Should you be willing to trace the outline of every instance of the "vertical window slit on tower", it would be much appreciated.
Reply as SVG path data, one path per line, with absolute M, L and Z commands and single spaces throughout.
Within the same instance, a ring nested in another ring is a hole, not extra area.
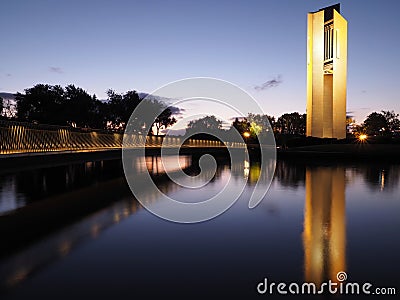
M 334 35 L 333 28 L 333 24 L 326 24 L 324 30 L 324 59 L 325 61 L 332 60 L 333 58 L 333 39 Z

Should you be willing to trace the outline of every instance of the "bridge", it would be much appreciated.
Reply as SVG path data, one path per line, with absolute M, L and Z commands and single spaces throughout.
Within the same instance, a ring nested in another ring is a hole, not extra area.
M 122 149 L 122 144 L 125 137 L 125 147 L 134 149 L 146 145 L 146 148 L 161 149 L 161 147 L 174 148 L 190 148 L 246 148 L 245 143 L 223 143 L 219 141 L 188 139 L 184 141 L 182 137 L 164 136 L 166 137 L 154 136 L 148 136 L 136 134 L 127 135 L 122 133 L 112 133 L 104 131 L 94 130 L 86 131 L 70 127 L 66 127 L 50 125 L 46 125 L 0 120 L 0 158 L 16 156 L 26 156 L 50 154 L 61 153 L 75 153 L 100 151 L 117 150 Z

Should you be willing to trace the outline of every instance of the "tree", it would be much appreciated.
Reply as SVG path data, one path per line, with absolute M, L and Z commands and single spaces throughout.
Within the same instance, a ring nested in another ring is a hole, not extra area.
M 171 117 L 172 113 L 171 109 L 170 108 L 166 108 L 156 119 L 153 125 L 156 129 L 156 135 L 159 135 L 160 129 L 164 128 L 165 129 L 175 124 L 178 121 L 173 117 Z
M 280 117 L 278 119 L 275 124 L 276 130 L 280 132 L 282 134 L 293 134 L 304 135 L 306 130 L 306 114 L 300 114 L 297 112 L 296 112 L 288 114 L 284 114 Z
M 103 118 L 100 114 L 100 110 L 98 106 L 102 105 L 100 104 L 95 95 L 91 96 L 84 90 L 82 88 L 76 87 L 73 85 L 67 85 L 65 89 L 63 104 L 64 110 L 64 117 L 66 121 L 69 125 L 74 125 L 78 127 L 84 127 L 99 128 L 104 126 L 104 122 Z
M 0 97 L 0 116 L 3 116 L 3 107 L 4 109 L 3 99 L 4 98 Z
M 257 137 L 257 136 L 265 134 L 269 131 L 273 131 L 271 124 L 275 124 L 275 118 L 267 115 L 249 113 L 247 117 L 240 120 L 237 117 L 232 124 L 231 130 L 237 130 L 241 136 L 244 136 L 248 140 L 254 141 Z M 232 132 L 229 132 L 230 136 L 232 136 Z
M 250 125 L 250 133 L 255 136 L 256 135 L 260 135 L 265 134 L 269 131 L 273 130 L 275 123 L 275 117 L 267 115 L 265 115 L 249 113 L 247 119 L 249 121 Z
M 108 98 L 107 100 L 108 112 L 107 120 L 108 118 L 109 125 L 112 129 L 116 129 L 120 127 L 121 127 L 123 110 L 122 106 L 123 97 L 122 95 L 117 93 L 114 90 L 110 89 L 106 91 Z
M 136 91 L 128 91 L 124 94 L 119 94 L 110 88 L 107 92 L 108 98 L 108 102 L 107 100 L 109 110 L 108 119 L 109 123 L 109 127 L 115 129 L 119 129 L 123 130 L 125 128 L 128 121 L 131 115 L 135 109 L 139 104 L 142 101 Z
M 384 117 L 385 117 L 388 127 L 388 131 L 393 134 L 395 132 L 399 130 L 400 130 L 400 125 L 399 114 L 397 114 L 393 111 L 386 111 L 382 110 L 381 112 Z
M 362 135 L 366 135 L 367 134 L 365 126 L 362 124 L 360 125 L 356 125 L 353 127 L 353 131 L 352 132 L 355 137 L 358 137 Z
M 155 129 L 157 135 L 159 135 L 161 129 L 166 129 L 176 123 L 178 121 L 172 116 L 173 114 L 172 109 L 167 107 L 165 103 L 155 98 L 150 97 L 140 98 L 136 91 L 129 91 L 124 94 L 119 94 L 110 88 L 107 92 L 108 98 L 107 106 L 109 110 L 107 115 L 108 125 L 109 128 L 120 130 L 124 130 L 127 126 L 129 120 L 129 131 L 133 133 L 146 134 L 153 134 L 153 129 Z M 134 119 L 130 119 L 132 114 L 139 104 L 141 105 L 145 115 L 141 116 L 136 115 Z M 153 124 L 145 124 L 149 121 L 145 119 L 149 116 L 157 116 L 155 120 L 152 120 Z M 149 131 L 147 132 L 143 132 L 144 129 Z
M 2 110 L 1 109 L 0 112 L 2 111 L 2 115 L 4 117 L 11 119 L 15 119 L 17 113 L 16 102 L 15 100 L 11 98 L 8 98 L 4 99 L 3 97 L 2 106 Z
M 247 119 L 248 118 L 244 118 L 241 120 L 238 119 L 240 118 L 236 118 L 234 122 L 232 124 L 232 128 L 237 130 L 242 137 L 245 132 L 250 133 L 251 124 L 250 123 Z
M 373 135 L 371 136 L 380 135 L 385 135 L 389 134 L 389 127 L 388 122 L 384 115 L 380 113 L 374 112 L 367 116 L 367 117 L 363 124 L 363 126 L 365 129 L 368 135 Z
M 187 126 L 186 133 L 186 135 L 189 135 L 197 133 L 208 133 L 210 134 L 217 133 L 222 130 L 222 121 L 218 119 L 215 116 L 211 115 L 213 116 L 208 116 L 195 120 L 190 121 Z
M 123 95 L 122 104 L 123 111 L 121 116 L 124 123 L 127 123 L 129 119 L 133 112 L 140 103 L 141 103 L 142 99 L 141 100 L 138 94 L 135 90 L 130 90 L 132 91 L 128 91 Z
M 65 117 L 63 113 L 63 103 L 64 91 L 62 87 L 58 85 L 53 86 L 46 84 L 38 84 L 31 88 L 25 89 L 25 94 L 17 93 L 16 99 L 17 103 L 17 118 L 23 121 L 36 121 L 40 123 L 47 123 L 52 124 L 65 125 Z

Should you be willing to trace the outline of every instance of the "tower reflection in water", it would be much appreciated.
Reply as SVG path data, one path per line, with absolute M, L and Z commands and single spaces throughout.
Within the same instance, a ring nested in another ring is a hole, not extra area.
M 307 168 L 306 173 L 306 188 L 303 237 L 304 253 L 304 263 L 305 281 L 314 283 L 318 285 L 326 281 L 331 280 L 337 282 L 336 276 L 338 272 L 346 271 L 346 230 L 345 207 L 345 169 L 342 167 L 321 167 L 316 168 Z

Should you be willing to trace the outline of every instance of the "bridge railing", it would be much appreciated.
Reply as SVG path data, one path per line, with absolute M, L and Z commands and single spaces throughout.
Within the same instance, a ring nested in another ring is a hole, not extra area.
M 94 132 L 86 133 L 71 131 L 65 128 L 61 128 L 57 130 L 32 129 L 21 125 L 14 124 L 8 127 L 0 127 L 0 154 L 24 153 L 29 152 L 41 152 L 81 150 L 91 150 L 109 148 L 120 148 L 122 144 L 122 134 L 107 134 Z
M 122 148 L 122 144 L 124 135 L 120 133 L 86 132 L 80 132 L 68 127 L 63 127 L 14 122 L 0 121 L 0 154 L 32 153 L 39 152 L 79 151 L 90 151 Z M 147 147 L 179 147 L 182 142 L 182 137 L 165 137 L 137 135 L 125 136 L 125 146 L 134 148 L 142 146 L 144 142 Z M 190 139 L 184 142 L 183 147 L 226 147 L 223 143 L 216 141 Z M 227 147 L 241 148 L 245 147 L 245 143 L 226 143 Z

